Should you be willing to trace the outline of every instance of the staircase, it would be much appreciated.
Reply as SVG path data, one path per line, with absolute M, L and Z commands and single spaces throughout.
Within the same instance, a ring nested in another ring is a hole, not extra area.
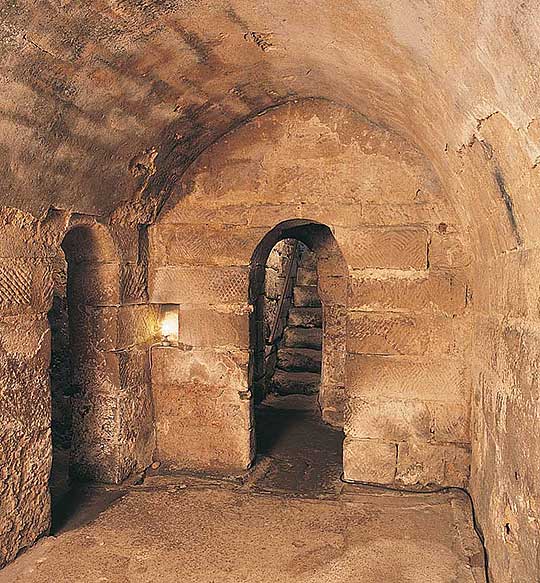
M 299 257 L 295 283 L 293 289 L 293 299 L 288 311 L 286 326 L 278 346 L 276 367 L 272 379 L 272 391 L 281 395 L 298 394 L 313 394 L 319 392 L 322 354 L 322 309 L 317 289 L 316 255 L 303 246 Z

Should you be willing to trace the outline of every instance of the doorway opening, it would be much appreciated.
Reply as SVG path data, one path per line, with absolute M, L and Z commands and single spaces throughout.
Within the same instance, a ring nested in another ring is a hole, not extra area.
M 281 223 L 264 237 L 253 256 L 250 299 L 253 306 L 251 332 L 251 360 L 250 381 L 255 403 L 255 422 L 257 457 L 254 473 L 257 485 L 265 489 L 292 491 L 307 494 L 335 493 L 342 471 L 342 425 L 332 414 L 332 399 L 328 399 L 329 394 L 338 391 L 344 396 L 343 378 L 340 387 L 335 386 L 335 375 L 330 374 L 337 352 L 345 356 L 345 319 L 343 319 L 343 341 L 340 346 L 328 336 L 325 315 L 332 315 L 335 302 L 343 302 L 343 298 L 325 293 L 321 280 L 329 277 L 342 278 L 346 286 L 340 252 L 328 227 L 309 221 L 294 220 Z
M 52 510 L 51 531 L 55 533 L 61 519 L 59 510 L 64 504 L 70 488 L 69 468 L 72 439 L 72 410 L 71 406 L 72 384 L 72 370 L 67 287 L 67 275 L 68 267 L 63 249 L 60 248 L 54 260 L 53 270 L 53 277 L 54 285 L 52 306 L 48 313 L 48 318 L 51 334 L 50 379 L 51 393 L 51 427 L 53 459 L 49 483 Z

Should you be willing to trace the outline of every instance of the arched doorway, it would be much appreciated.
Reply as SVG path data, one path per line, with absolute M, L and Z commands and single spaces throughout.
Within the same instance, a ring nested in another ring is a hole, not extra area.
M 54 280 L 53 303 L 48 315 L 51 332 L 51 353 L 50 376 L 51 385 L 53 460 L 49 484 L 52 498 L 52 534 L 61 530 L 85 500 L 78 482 L 90 481 L 115 483 L 121 480 L 118 471 L 116 408 L 112 405 L 117 391 L 113 369 L 105 345 L 114 319 L 111 310 L 120 303 L 119 291 L 120 267 L 112 239 L 103 226 L 95 224 L 83 224 L 72 227 L 65 235 L 54 262 Z
M 336 487 L 342 472 L 342 432 L 344 400 L 347 268 L 330 229 L 324 225 L 307 220 L 290 220 L 279 224 L 264 237 L 255 250 L 251 264 L 250 299 L 252 306 L 250 333 L 250 388 L 254 397 L 257 459 L 255 467 L 266 468 L 258 481 L 261 486 L 267 488 L 320 493 L 331 491 Z

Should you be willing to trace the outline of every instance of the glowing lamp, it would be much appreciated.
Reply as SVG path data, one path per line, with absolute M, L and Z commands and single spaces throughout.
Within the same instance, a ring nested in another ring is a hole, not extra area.
M 174 343 L 178 342 L 179 324 L 179 312 L 178 305 L 172 304 L 165 304 L 161 306 L 161 322 L 160 326 L 162 339 L 161 344 L 164 346 L 170 346 Z

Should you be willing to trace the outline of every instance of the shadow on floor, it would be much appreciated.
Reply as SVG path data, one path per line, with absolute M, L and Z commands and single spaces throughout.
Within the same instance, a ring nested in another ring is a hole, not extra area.
M 246 484 L 255 490 L 283 492 L 299 496 L 335 496 L 341 488 L 343 432 L 322 423 L 316 396 L 291 395 L 282 397 L 270 396 L 256 409 L 257 449 L 258 454 L 254 466 L 245 479 Z M 52 513 L 51 534 L 56 535 L 72 530 L 89 523 L 114 502 L 128 492 L 134 482 L 116 486 L 88 484 L 70 480 L 68 476 L 69 464 L 69 450 L 58 449 L 54 453 L 50 482 Z
M 77 528 L 90 522 L 115 501 L 127 492 L 127 488 L 83 483 L 69 479 L 69 449 L 54 449 L 53 461 L 49 483 L 51 495 L 51 522 L 50 535 L 56 535 Z
M 297 395 L 281 396 L 270 395 L 256 410 L 257 457 L 250 482 L 258 489 L 285 491 L 302 495 L 318 495 L 335 494 L 341 486 L 343 432 L 323 423 L 318 406 L 316 395 L 312 396 Z

